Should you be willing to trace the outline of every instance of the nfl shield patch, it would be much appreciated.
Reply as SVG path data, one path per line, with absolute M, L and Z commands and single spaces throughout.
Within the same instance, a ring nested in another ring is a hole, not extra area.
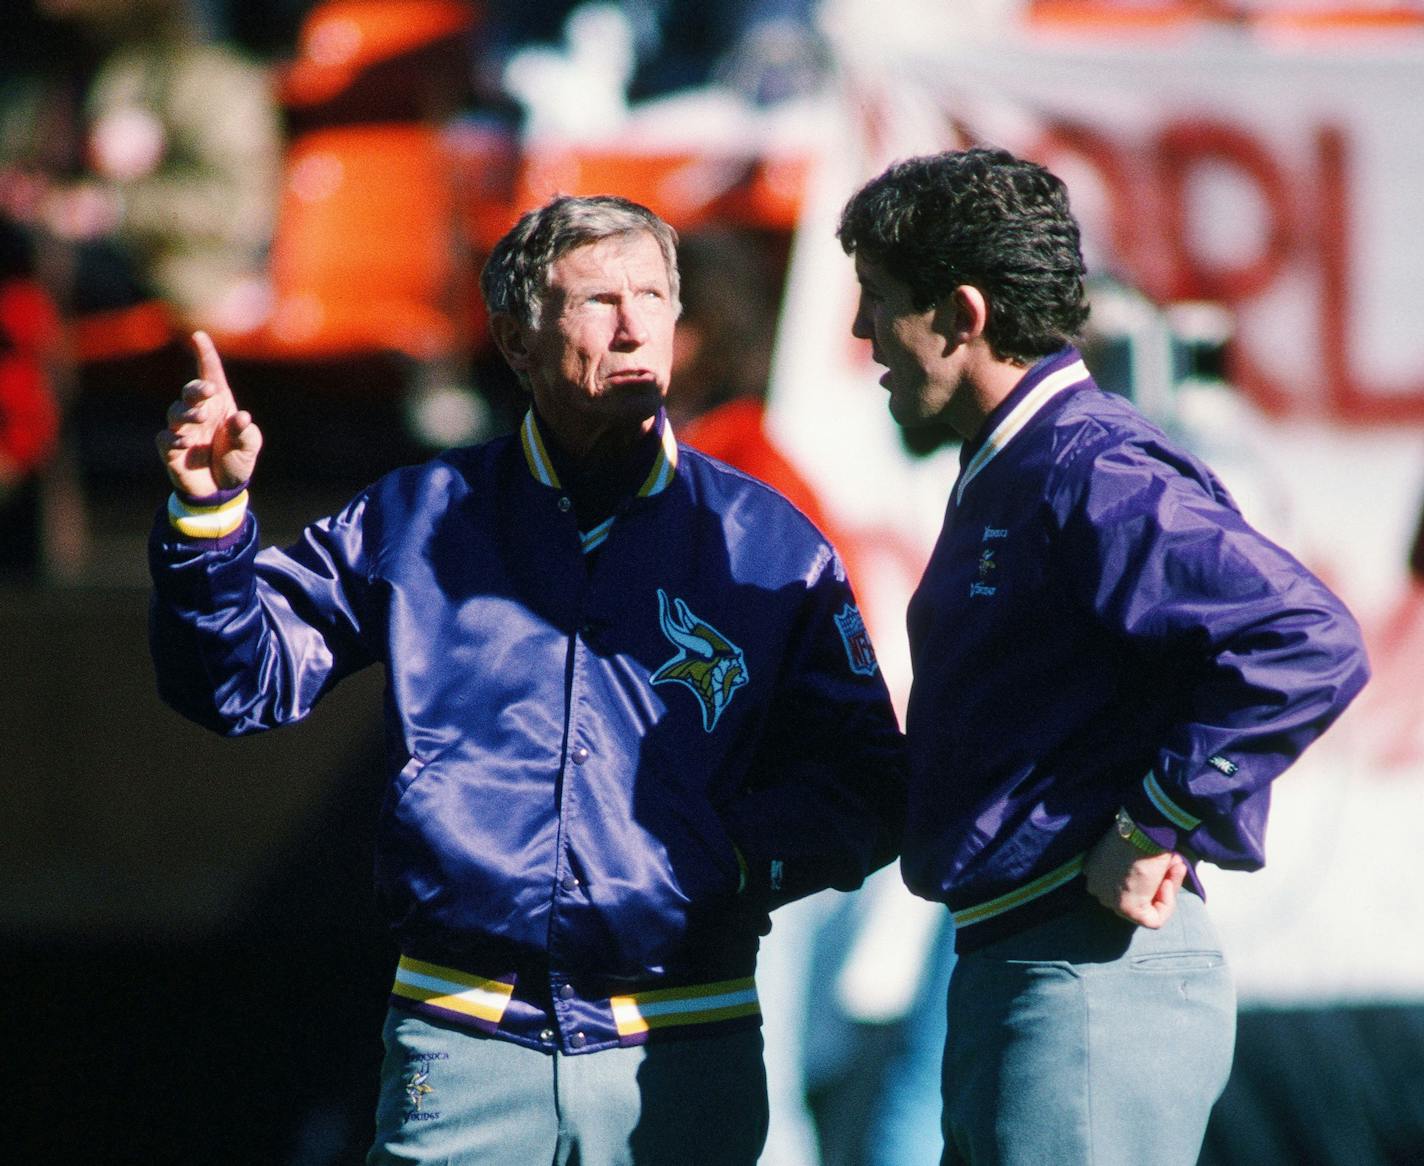
M 851 670 L 859 675 L 874 676 L 878 670 L 878 663 L 861 614 L 855 606 L 848 604 L 834 618 L 845 648 Z

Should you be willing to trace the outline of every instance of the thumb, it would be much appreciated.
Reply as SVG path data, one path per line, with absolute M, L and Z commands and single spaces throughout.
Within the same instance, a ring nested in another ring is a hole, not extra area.
M 226 420 L 227 448 L 222 458 L 223 476 L 229 479 L 232 486 L 248 481 L 252 478 L 263 440 L 261 431 L 247 411 L 238 411 Z
M 261 448 L 262 438 L 261 432 L 254 422 L 251 414 L 245 410 L 240 410 L 229 417 L 227 421 L 229 436 L 233 444 L 234 448 L 255 454 Z
M 1153 899 L 1153 906 L 1158 909 L 1160 923 L 1165 923 L 1171 916 L 1175 909 L 1178 892 L 1182 885 L 1186 870 L 1186 863 L 1178 856 L 1173 854 L 1173 860 L 1166 871 Z

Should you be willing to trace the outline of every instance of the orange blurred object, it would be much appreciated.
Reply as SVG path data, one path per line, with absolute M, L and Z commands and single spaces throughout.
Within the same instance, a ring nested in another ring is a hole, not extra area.
M 1223 0 L 1159 0 L 1155 2 L 1125 2 L 1110 0 L 1031 0 L 1027 14 L 1030 25 L 1052 31 L 1094 34 L 1106 32 L 1131 33 L 1156 33 L 1176 31 L 1204 21 L 1237 19 L 1233 5 Z
M 496 135 L 471 132 L 462 135 L 456 149 L 461 180 L 462 217 L 475 249 L 487 252 L 523 211 L 539 206 L 555 195 L 617 194 L 645 205 L 683 233 L 714 222 L 791 232 L 799 219 L 810 156 L 790 153 L 768 156 L 689 149 L 656 151 L 568 144 L 529 143 L 522 146 Z
M 1332 36 L 1336 34 L 1373 33 L 1424 29 L 1424 12 L 1415 6 L 1395 5 L 1292 8 L 1289 4 L 1278 7 L 1270 7 L 1254 12 L 1252 24 L 1263 33 Z
M 123 359 L 158 351 L 172 340 L 180 327 L 174 312 L 163 300 L 148 300 L 124 307 L 91 312 L 74 317 L 68 322 L 73 360 L 84 364 Z
M 372 67 L 441 42 L 463 37 L 476 25 L 476 6 L 459 0 L 326 0 L 312 9 L 299 32 L 298 54 L 282 80 L 282 100 L 290 107 L 312 106 L 335 99 Z
M 829 533 L 831 527 L 814 490 L 765 433 L 765 403 L 751 398 L 741 398 L 721 405 L 683 424 L 678 431 L 679 438 L 688 444 L 741 470 L 773 486 L 784 495 L 825 533 Z
M 214 336 L 227 353 L 258 358 L 321 358 L 393 350 L 423 361 L 450 353 L 458 338 L 452 299 L 456 275 L 453 169 L 437 128 L 412 124 L 338 126 L 305 134 L 289 148 L 270 269 L 274 302 L 271 316 L 258 331 Z

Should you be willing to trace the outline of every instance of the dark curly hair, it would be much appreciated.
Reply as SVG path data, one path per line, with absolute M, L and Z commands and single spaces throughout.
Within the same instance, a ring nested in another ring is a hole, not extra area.
M 997 357 L 1026 365 L 1059 349 L 1079 335 L 1088 317 L 1079 227 L 1070 210 L 1065 184 L 1045 168 L 999 149 L 978 148 L 901 160 L 861 188 L 845 206 L 836 235 L 848 254 L 860 253 L 909 287 L 916 310 L 926 310 L 960 285 L 973 285 L 983 293 L 990 307 L 985 338 Z

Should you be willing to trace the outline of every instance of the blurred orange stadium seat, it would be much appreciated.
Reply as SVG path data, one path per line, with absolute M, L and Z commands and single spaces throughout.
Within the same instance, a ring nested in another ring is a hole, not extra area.
M 269 267 L 273 303 L 269 318 L 255 331 L 222 335 L 218 341 L 234 356 L 271 360 L 324 359 L 392 352 L 427 361 L 451 354 L 470 333 L 470 322 L 462 317 L 461 248 L 453 161 L 440 127 L 458 98 L 470 61 L 465 39 L 476 25 L 481 8 L 467 0 L 319 0 L 302 23 L 296 58 L 282 74 L 281 95 L 293 132 L 288 148 Z
M 740 159 L 721 159 L 701 153 L 694 148 L 663 152 L 637 152 L 616 146 L 602 147 L 574 144 L 567 147 L 533 145 L 524 152 L 515 199 L 519 208 L 537 206 L 556 194 L 589 195 L 615 193 L 646 206 L 681 230 L 698 225 L 706 218 L 713 201 L 743 179 L 748 163 Z
M 423 361 L 451 353 L 464 330 L 454 309 L 458 275 L 453 170 L 437 127 L 399 123 L 332 127 L 303 134 L 289 149 L 270 266 L 274 309 L 265 324 L 254 331 L 215 337 L 227 353 L 257 359 L 314 359 L 395 351 Z
M 381 75 L 383 69 L 404 60 L 418 72 L 429 62 L 421 59 L 432 51 L 457 49 L 446 63 L 458 69 L 469 69 L 469 55 L 461 51 L 464 40 L 479 20 L 477 5 L 461 0 L 322 0 L 310 10 L 300 29 L 297 56 L 283 73 L 280 96 L 290 110 L 333 102 L 366 78 L 377 78 L 388 100 L 401 98 L 389 85 L 395 78 Z M 449 79 L 437 75 L 428 77 L 433 84 L 447 83 Z
M 288 149 L 270 273 L 275 299 L 272 315 L 258 331 L 213 334 L 235 355 L 283 359 L 395 351 L 417 356 L 449 350 L 458 331 L 445 298 L 452 278 L 453 197 L 450 172 L 430 119 L 443 93 L 453 102 L 469 63 L 463 40 L 476 25 L 481 9 L 467 0 L 320 0 L 304 19 L 295 60 L 281 73 L 279 95 L 292 123 L 319 127 L 296 134 Z M 96 363 L 150 354 L 175 341 L 194 321 L 184 321 L 162 300 L 152 300 L 127 307 L 82 315 L 69 322 L 71 352 L 80 363 Z M 365 120 L 399 124 L 349 124 Z
M 799 220 L 810 156 L 784 153 L 773 157 L 702 151 L 695 148 L 661 151 L 570 143 L 517 145 L 511 138 L 471 131 L 460 136 L 457 146 L 462 221 L 474 250 L 486 253 L 522 212 L 558 195 L 617 194 L 647 206 L 682 232 L 714 222 L 732 223 L 759 229 L 790 232 Z
M 67 322 L 71 358 L 82 365 L 125 359 L 158 351 L 173 340 L 181 326 L 172 308 L 163 300 L 154 299 L 123 307 L 90 312 L 71 317 Z

